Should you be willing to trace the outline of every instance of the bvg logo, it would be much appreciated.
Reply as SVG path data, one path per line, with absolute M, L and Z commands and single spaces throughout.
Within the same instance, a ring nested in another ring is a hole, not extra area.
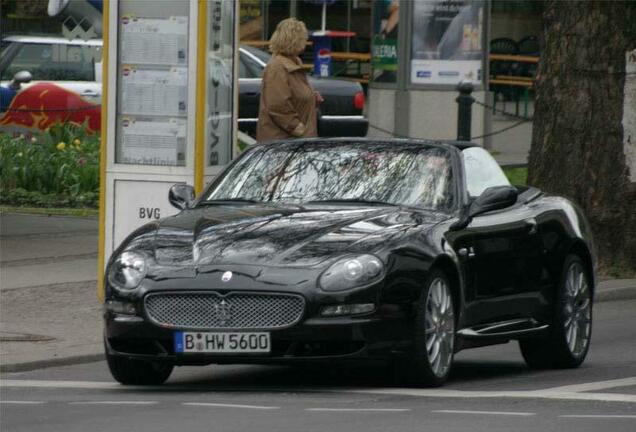
M 83 18 L 82 20 L 78 22 L 71 16 L 70 16 L 64 20 L 62 27 L 62 32 L 63 36 L 70 40 L 75 39 L 82 39 L 86 41 L 98 37 L 91 23 L 87 18 Z
M 52 60 L 58 62 L 66 62 L 89 63 L 94 62 L 99 63 L 102 59 L 102 51 L 100 46 L 80 45 L 54 44 L 52 48 Z M 80 39 L 86 41 L 97 38 L 97 34 L 92 25 L 90 19 L 84 18 L 78 22 L 71 15 L 64 20 L 62 27 L 62 33 L 64 37 L 70 40 Z

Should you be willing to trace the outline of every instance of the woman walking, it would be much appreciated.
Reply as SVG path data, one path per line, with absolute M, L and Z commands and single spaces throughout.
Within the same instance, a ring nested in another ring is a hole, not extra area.
M 305 49 L 307 37 L 307 30 L 304 23 L 293 18 L 289 18 L 280 22 L 270 40 L 270 49 L 273 55 L 263 73 L 257 130 L 257 142 L 298 137 L 317 137 L 317 117 L 316 106 L 323 100 L 319 93 L 314 91 L 308 81 L 299 56 Z

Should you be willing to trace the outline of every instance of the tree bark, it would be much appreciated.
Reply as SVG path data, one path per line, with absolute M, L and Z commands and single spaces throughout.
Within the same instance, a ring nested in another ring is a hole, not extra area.
M 633 131 L 623 128 L 626 52 L 635 48 L 627 13 L 632 11 L 627 2 L 577 1 L 548 0 L 545 4 L 543 42 L 536 87 L 536 95 L 532 145 L 529 157 L 529 183 L 549 193 L 566 196 L 582 206 L 592 225 L 601 271 L 610 272 L 617 270 L 631 273 L 636 272 L 636 185 L 630 178 L 630 170 L 625 154 L 624 136 L 636 136 Z

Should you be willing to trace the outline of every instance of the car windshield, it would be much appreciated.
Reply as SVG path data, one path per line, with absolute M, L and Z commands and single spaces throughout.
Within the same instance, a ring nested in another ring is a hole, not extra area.
M 256 57 L 264 63 L 267 64 L 271 58 L 271 54 L 265 51 L 249 46 L 245 45 L 241 45 L 241 48 L 245 49 L 248 52 Z
M 443 211 L 450 209 L 453 203 L 452 174 L 449 152 L 443 148 L 433 146 L 377 143 L 306 143 L 301 145 L 295 144 L 286 144 L 258 147 L 243 157 L 212 185 L 203 198 L 201 204 L 226 201 L 243 202 L 265 202 L 299 204 L 314 202 L 385 204 L 414 206 Z

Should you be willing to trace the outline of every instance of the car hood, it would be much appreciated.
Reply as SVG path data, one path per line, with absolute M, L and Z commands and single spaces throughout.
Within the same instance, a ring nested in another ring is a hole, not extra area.
M 371 253 L 386 248 L 400 240 L 410 231 L 429 227 L 448 217 L 439 213 L 408 210 L 398 207 L 360 207 L 339 205 L 330 207 L 282 207 L 266 205 L 237 205 L 233 206 L 214 206 L 184 211 L 175 216 L 158 221 L 151 241 L 149 233 L 132 240 L 126 249 L 136 248 L 135 244 L 153 255 L 157 265 L 161 267 L 194 267 L 199 271 L 222 264 L 244 264 L 262 266 L 315 266 L 335 255 L 350 253 Z

